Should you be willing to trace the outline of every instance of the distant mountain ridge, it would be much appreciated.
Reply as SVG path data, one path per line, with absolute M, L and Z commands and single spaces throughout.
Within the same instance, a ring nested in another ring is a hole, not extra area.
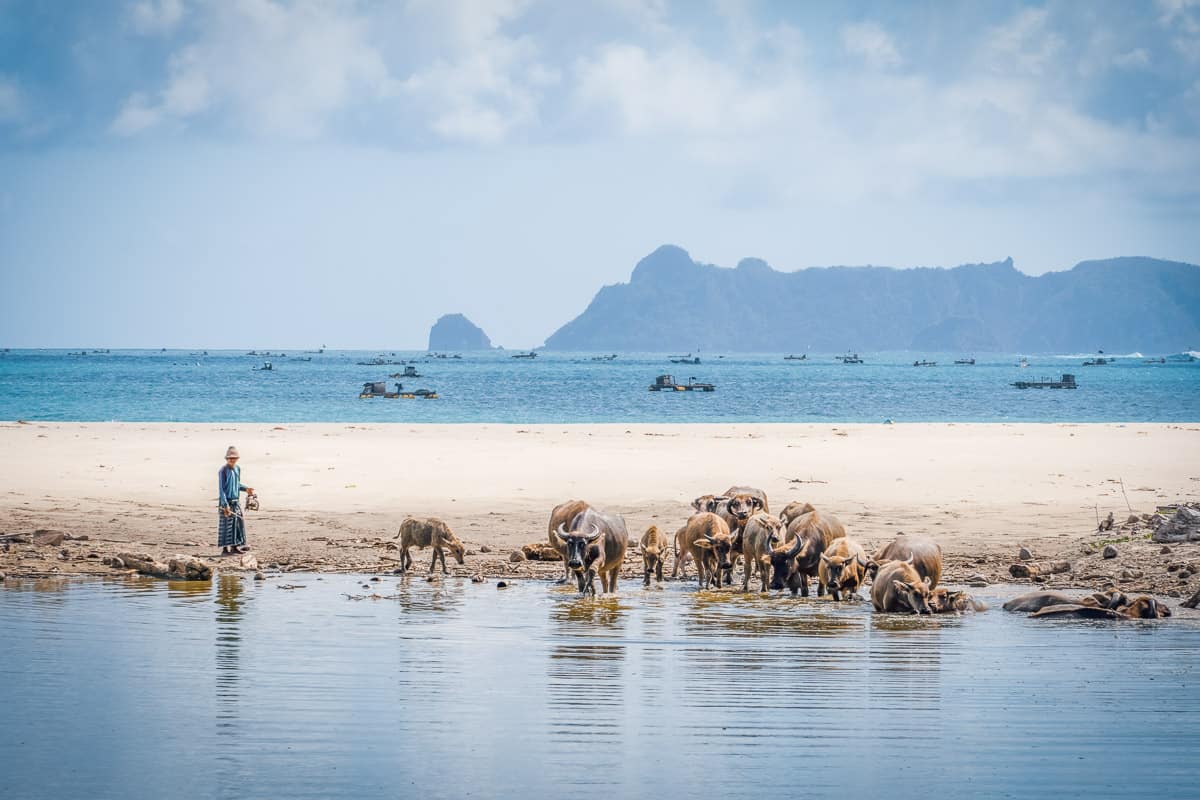
M 665 244 L 635 265 L 630 282 L 603 287 L 580 315 L 547 338 L 546 350 L 613 351 L 841 352 L 847 350 L 904 350 L 1019 353 L 1118 351 L 1173 352 L 1200 347 L 1200 266 L 1143 257 L 1128 257 L 1083 262 L 1068 271 L 1032 276 L 1019 272 L 1010 260 L 951 268 L 817 267 L 781 273 L 760 259 L 744 258 L 733 270 L 696 262 L 680 247 Z

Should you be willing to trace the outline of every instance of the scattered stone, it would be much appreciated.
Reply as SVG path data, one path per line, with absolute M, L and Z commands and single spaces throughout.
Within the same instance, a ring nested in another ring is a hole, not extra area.
M 496 583 L 497 589 L 502 589 L 509 588 L 510 585 L 512 585 L 512 582 L 503 580 L 501 580 Z
M 1184 570 L 1179 573 L 1179 579 L 1181 582 L 1185 582 L 1194 574 L 1187 570 Z
M 377 576 L 374 576 L 370 578 L 371 583 L 372 582 L 381 582 L 381 578 Z
M 1059 561 L 1057 562 L 1052 562 L 1049 566 L 1047 571 L 1052 574 L 1060 574 L 1072 571 L 1072 567 L 1069 561 Z
M 52 530 L 45 530 L 39 529 L 34 532 L 32 539 L 33 544 L 41 546 L 59 546 L 66 540 L 67 536 L 64 532 Z
M 479 549 L 479 552 L 484 554 L 492 552 L 492 548 L 486 544 L 482 544 Z
M 1102 557 L 1105 559 L 1112 559 L 1118 556 L 1119 552 L 1114 545 L 1109 544 L 1105 546 L 1102 552 Z
M 1168 572 L 1175 572 L 1179 570 L 1184 567 L 1183 562 L 1176 562 L 1168 564 L 1167 569 Z
M 253 553 L 245 553 L 247 554 L 242 554 L 239 560 L 239 565 L 242 569 L 258 571 L 259 569 L 259 564 L 256 557 Z
M 983 574 L 976 574 L 967 578 L 967 585 L 974 587 L 985 587 L 989 585 L 988 579 Z
M 483 583 L 487 580 L 481 575 L 478 574 L 471 577 L 471 581 L 474 583 Z
M 1085 555 L 1094 555 L 1096 552 L 1096 550 L 1089 546 L 1085 545 L 1081 547 L 1081 552 Z
M 1184 607 L 1194 609 L 1200 604 L 1200 588 L 1190 598 L 1181 604 Z
M 528 560 L 526 554 L 520 550 L 512 552 L 509 557 L 509 563 L 516 563 L 523 562 Z
M 1036 565 L 1021 563 L 1010 565 L 1009 571 L 1012 576 L 1016 578 L 1033 578 L 1037 576 L 1038 572 Z
M 4 582 L 7 578 L 6 574 L 4 572 L 0 571 L 0 582 Z
M 255 581 L 262 581 L 266 579 L 265 573 L 259 571 L 255 573 L 254 578 Z
M 1132 514 L 1127 518 L 1126 523 L 1127 525 L 1132 524 L 1138 523 L 1140 520 L 1139 516 L 1135 514 Z
M 1141 570 L 1124 569 L 1121 574 L 1121 580 L 1134 580 L 1142 578 L 1144 574 Z
M 405 570 L 400 568 L 397 568 L 392 571 L 393 576 L 394 575 L 403 575 L 405 574 Z
M 121 558 L 115 556 L 103 558 L 101 563 L 104 563 L 115 569 L 124 569 L 126 565 Z
M 427 583 L 434 583 L 439 579 L 433 574 L 429 574 L 425 579 Z M 364 584 L 364 588 L 368 588 L 370 587 Z
M 1159 550 L 1160 554 L 1169 554 L 1172 552 L 1170 547 L 1165 545 Z
M 1019 559 L 1023 561 L 1029 561 L 1033 559 L 1033 555 L 1029 549 L 1025 547 L 1020 547 L 1018 554 Z

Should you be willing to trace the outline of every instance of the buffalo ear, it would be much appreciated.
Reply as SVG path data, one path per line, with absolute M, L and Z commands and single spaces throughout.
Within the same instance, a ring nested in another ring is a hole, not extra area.
M 932 576 L 927 576 L 923 579 L 925 583 L 928 588 L 932 589 Z
M 693 546 L 702 548 L 703 549 L 712 549 L 713 545 L 706 539 L 701 538 L 694 542 L 693 541 Z
M 894 579 L 892 583 L 895 590 L 902 592 L 910 592 L 913 590 L 913 586 L 907 582 L 896 579 Z
M 823 551 L 820 555 L 820 560 L 827 564 L 832 562 L 831 560 Z

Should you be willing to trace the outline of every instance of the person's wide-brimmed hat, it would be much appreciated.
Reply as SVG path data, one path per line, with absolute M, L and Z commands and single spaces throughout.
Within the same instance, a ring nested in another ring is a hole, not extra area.
M 227 450 L 225 456 L 226 459 L 233 458 L 239 458 L 240 456 L 238 451 L 235 446 L 230 446 Z

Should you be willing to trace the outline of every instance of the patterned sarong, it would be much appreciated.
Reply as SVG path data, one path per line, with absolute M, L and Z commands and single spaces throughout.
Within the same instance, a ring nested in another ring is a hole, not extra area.
M 237 547 L 244 546 L 246 542 L 244 517 L 238 502 L 232 502 L 229 507 L 233 513 L 227 517 L 222 511 L 218 511 L 219 518 L 218 531 L 218 547 Z

